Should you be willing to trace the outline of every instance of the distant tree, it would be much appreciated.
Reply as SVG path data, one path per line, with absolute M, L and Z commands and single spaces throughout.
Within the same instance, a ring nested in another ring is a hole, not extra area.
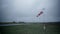
M 25 22 L 18 22 L 21 24 L 25 24 Z
M 13 21 L 13 25 L 14 24 L 17 22 Z

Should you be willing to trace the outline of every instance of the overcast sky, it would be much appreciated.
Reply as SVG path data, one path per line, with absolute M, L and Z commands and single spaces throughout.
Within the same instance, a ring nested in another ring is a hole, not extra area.
M 18 21 L 31 22 L 53 22 L 60 21 L 60 8 L 59 10 L 60 7 L 59 0 L 1 0 L 1 1 L 0 5 L 1 3 L 0 7 L 1 6 L 0 10 L 1 8 L 0 15 L 0 22 L 9 22 L 13 21 L 20 22 Z M 41 11 L 43 11 L 43 13 L 43 14 L 38 17 L 35 16 Z M 44 9 L 45 10 L 43 10 L 43 9 Z

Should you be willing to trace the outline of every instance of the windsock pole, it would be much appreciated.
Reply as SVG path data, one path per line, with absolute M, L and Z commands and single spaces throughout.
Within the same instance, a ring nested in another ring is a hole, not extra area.
M 46 34 L 46 25 L 45 23 L 43 27 L 44 31 L 44 34 Z

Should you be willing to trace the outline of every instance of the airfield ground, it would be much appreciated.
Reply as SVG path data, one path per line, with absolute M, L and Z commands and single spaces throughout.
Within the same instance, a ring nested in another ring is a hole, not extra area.
M 59 27 L 60 24 L 54 23 L 56 24 L 52 23 L 34 23 L 36 24 L 32 23 L 34 24 L 29 24 L 23 25 L 25 24 L 19 25 L 15 25 L 9 26 L 11 25 L 7 26 L 0 26 L 0 34 L 60 34 L 60 25 Z M 44 31 L 44 24 L 46 28 Z

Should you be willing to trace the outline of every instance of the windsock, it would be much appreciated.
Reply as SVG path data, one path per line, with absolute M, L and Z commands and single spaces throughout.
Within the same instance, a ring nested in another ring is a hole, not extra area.
M 36 17 L 39 17 L 42 13 L 43 15 L 43 11 L 42 11 L 39 13 L 38 14 Z

